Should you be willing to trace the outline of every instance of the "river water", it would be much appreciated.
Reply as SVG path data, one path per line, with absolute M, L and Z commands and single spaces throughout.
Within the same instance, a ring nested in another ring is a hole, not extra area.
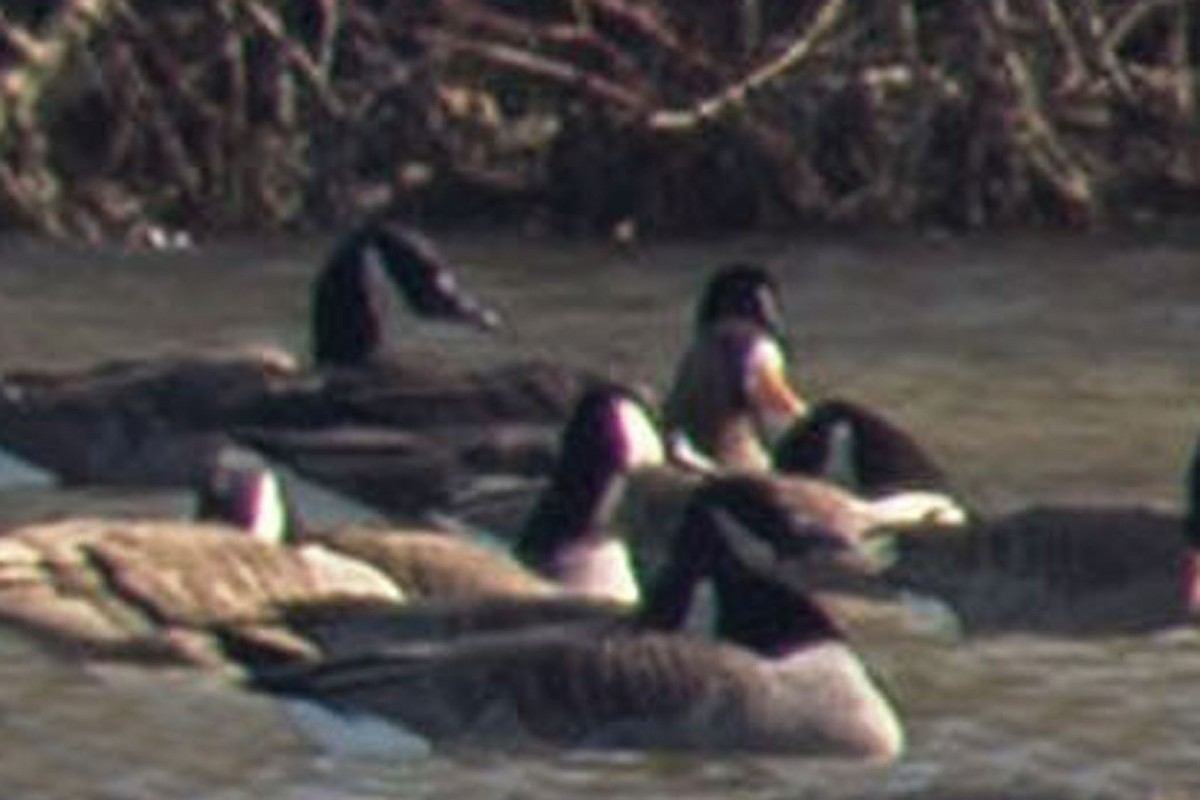
M 446 236 L 442 247 L 463 264 L 464 280 L 511 317 L 521 333 L 507 348 L 609 370 L 661 388 L 687 333 L 694 296 L 711 268 L 733 258 L 762 259 L 783 278 L 798 383 L 810 397 L 838 394 L 876 405 L 918 436 L 952 473 L 961 494 L 984 511 L 1005 511 L 1040 503 L 1181 507 L 1183 470 L 1199 427 L 1196 345 L 1200 342 L 1200 242 L 1141 238 L 1057 238 L 1012 234 L 962 240 L 888 235 L 695 241 L 633 247 L 524 240 L 514 236 Z M 617 796 L 755 798 L 832 797 L 1186 797 L 1200 794 L 1200 638 L 1189 628 L 1141 636 L 1061 637 L 1010 635 L 963 640 L 885 631 L 860 646 L 906 718 L 910 747 L 904 759 L 888 767 L 807 760 L 625 755 L 444 753 L 413 760 L 350 758 L 323 753 L 301 738 L 276 706 L 200 673 L 59 663 L 13 632 L 0 631 L 0 775 L 4 797 L 54 798 L 581 798 Z M 84 365 L 108 358 L 265 342 L 302 352 L 306 348 L 307 284 L 329 241 L 231 242 L 182 253 L 144 254 L 66 249 L 13 240 L 0 243 L 0 369 Z M 0 502 L 5 517 L 69 513 L 79 498 L 44 494 Z M 112 507 L 182 508 L 177 498 L 100 495 Z M 498 357 L 493 349 L 457 354 L 464 360 Z

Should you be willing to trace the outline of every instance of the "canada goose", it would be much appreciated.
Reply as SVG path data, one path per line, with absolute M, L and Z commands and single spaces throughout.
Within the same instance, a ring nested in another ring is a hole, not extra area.
M 1197 565 L 1200 541 L 1200 456 L 1194 456 L 1186 478 L 1186 508 L 1182 516 L 1150 508 L 1037 506 L 991 518 L 981 518 L 960 530 L 933 536 L 897 537 L 893 562 L 882 575 L 887 586 L 941 601 L 952 612 L 959 630 L 969 636 L 1011 631 L 1066 635 L 1129 634 L 1178 626 L 1193 621 L 1198 607 Z
M 890 540 L 889 566 L 875 579 L 850 588 L 850 596 L 867 594 L 869 604 L 890 606 L 897 596 L 921 601 L 915 607 L 935 611 L 936 629 L 945 634 L 979 636 L 1010 632 L 1076 636 L 1121 635 L 1150 632 L 1194 623 L 1200 603 L 1200 444 L 1195 448 L 1185 476 L 1185 507 L 1182 515 L 1150 506 L 1096 504 L 1085 506 L 1039 504 L 997 515 L 976 515 L 965 525 L 930 536 L 919 530 Z
M 901 490 L 948 491 L 947 476 L 908 434 L 878 412 L 840 397 L 805 403 L 789 385 L 786 361 L 787 327 L 779 283 L 768 270 L 757 264 L 735 263 L 720 268 L 710 277 L 697 307 L 693 344 L 680 363 L 665 407 L 666 429 L 682 435 L 671 443 L 676 454 L 690 460 L 689 444 L 720 466 L 797 472 L 840 482 L 853 491 L 875 496 Z M 749 392 L 738 393 L 738 384 L 728 366 L 737 361 L 721 357 L 721 349 L 761 349 L 761 363 L 778 362 L 770 367 L 771 380 L 761 384 L 775 388 L 758 401 L 759 417 L 755 426 L 743 421 L 734 424 L 730 416 L 748 409 Z M 755 344 L 754 328 L 775 346 Z M 736 321 L 740 323 L 729 333 L 727 324 Z
M 297 379 L 296 365 L 265 351 L 140 360 L 119 360 L 72 373 L 11 372 L 0 378 L 0 439 L 5 447 L 58 476 L 66 484 L 192 485 L 208 471 L 218 453 L 233 442 L 226 432 L 228 423 L 261 398 Z
M 403 638 L 346 656 L 325 658 L 312 664 L 260 670 L 251 681 L 258 688 L 325 706 L 348 716 L 383 718 L 439 744 L 479 744 L 515 748 L 550 744 L 582 748 L 743 751 L 891 759 L 903 750 L 903 731 L 895 712 L 828 616 L 780 572 L 777 561 L 746 545 L 744 527 L 729 525 L 743 509 L 743 491 L 761 486 L 742 479 L 733 483 L 719 481 L 696 492 L 676 538 L 670 562 L 635 621 L 585 627 L 539 627 L 416 642 Z M 677 632 L 700 582 L 711 581 L 716 606 L 716 642 Z M 792 531 L 782 538 L 795 560 L 812 556 L 821 562 L 844 543 L 811 531 L 806 539 Z
M 593 388 L 581 401 L 566 428 L 557 478 L 546 490 L 542 513 L 534 515 L 520 543 L 525 566 L 496 549 L 444 533 L 362 528 L 325 533 L 298 530 L 270 471 L 223 462 L 198 497 L 197 512 L 202 522 L 81 520 L 16 528 L 0 540 L 0 616 L 52 641 L 102 655 L 137 657 L 155 653 L 185 661 L 214 662 L 211 636 L 214 628 L 237 626 L 295 644 L 278 625 L 282 605 L 365 599 L 388 604 L 431 597 L 449 598 L 573 593 L 624 603 L 636 601 L 639 591 L 623 544 L 607 526 L 626 472 L 663 460 L 657 432 L 634 396 L 617 386 Z M 299 536 L 286 542 L 289 526 Z
M 445 258 L 420 234 L 393 221 L 379 220 L 361 227 L 339 243 L 314 282 L 312 308 L 313 362 L 322 366 L 361 367 L 378 356 L 385 343 L 388 320 L 383 300 L 399 288 L 414 313 L 425 318 L 463 322 L 488 332 L 502 327 L 501 316 L 465 292 Z
M 68 655 L 224 666 L 224 653 L 211 632 L 216 625 L 273 626 L 284 607 L 299 602 L 362 600 L 399 603 L 404 596 L 390 580 L 368 565 L 314 544 L 290 549 L 242 535 L 226 527 L 159 520 L 147 521 L 72 519 L 12 529 L 0 539 L 0 622 L 25 631 Z
M 200 354 L 169 358 L 116 360 L 83 370 L 60 373 L 13 371 L 0 378 L 0 444 L 71 483 L 195 485 L 212 466 L 216 455 L 236 438 L 272 448 L 275 457 L 322 448 L 309 440 L 334 427 L 332 448 L 340 455 L 351 448 L 335 428 L 342 425 L 362 426 L 355 435 L 367 454 L 400 451 L 400 473 L 415 488 L 400 495 L 406 512 L 443 496 L 447 470 L 489 456 L 500 468 L 508 464 L 513 434 L 500 422 L 533 423 L 542 426 L 514 457 L 528 464 L 530 447 L 539 455 L 529 469 L 545 469 L 547 429 L 559 426 L 588 379 L 582 373 L 539 363 L 512 363 L 477 372 L 449 368 L 444 359 L 413 357 L 390 362 L 385 313 L 390 298 L 402 297 L 416 315 L 492 331 L 502 325 L 498 314 L 470 297 L 454 279 L 449 263 L 418 235 L 393 223 L 375 222 L 355 231 L 337 246 L 314 282 L 312 318 L 316 371 L 301 369 L 294 357 L 272 350 Z M 382 429 L 383 445 L 379 445 L 369 428 Z M 298 446 L 288 436 L 303 438 Z
M 629 623 L 636 605 L 611 598 L 559 592 L 549 593 L 508 593 L 411 596 L 414 602 L 400 606 L 367 601 L 340 603 L 298 604 L 287 610 L 286 627 L 325 655 L 345 656 L 400 641 L 550 625 L 595 626 Z M 663 575 L 680 570 L 680 564 L 690 563 L 687 537 L 694 521 L 701 518 L 694 508 L 700 504 L 719 512 L 721 523 L 731 525 L 788 564 L 789 575 L 815 587 L 836 587 L 876 572 L 883 566 L 865 531 L 838 528 L 843 518 L 806 513 L 794 505 L 797 497 L 753 476 L 732 475 L 703 478 L 690 493 L 686 510 L 669 536 L 659 535 L 662 552 L 655 566 L 643 566 L 642 575 Z M 248 662 L 266 655 L 269 659 L 305 656 L 307 649 L 278 647 L 277 641 L 260 644 L 240 642 L 236 636 L 230 640 Z M 668 528 L 671 524 L 664 520 L 659 527 Z
M 933 466 L 907 437 L 874 415 L 840 402 L 827 404 L 806 417 L 804 404 L 791 389 L 785 376 L 781 345 L 759 325 L 745 320 L 727 320 L 702 333 L 687 355 L 667 404 L 666 417 L 682 435 L 685 446 L 697 446 L 699 455 L 680 450 L 680 438 L 671 442 L 673 457 L 690 465 L 699 463 L 701 471 L 741 471 L 761 474 L 761 480 L 793 485 L 797 506 L 843 516 L 840 527 L 851 525 L 863 531 L 885 525 L 908 527 L 920 524 L 922 519 L 937 524 L 956 526 L 966 522 L 966 511 L 951 496 L 939 491 Z M 872 448 L 871 456 L 883 463 L 877 471 L 876 484 L 881 484 L 885 470 L 893 491 L 868 492 L 869 500 L 858 496 L 855 489 L 843 489 L 830 482 L 823 467 L 812 477 L 774 472 L 776 457 L 788 466 L 801 463 L 807 441 L 800 428 L 812 417 L 822 427 L 829 416 L 850 420 L 875 439 L 861 439 Z M 792 424 L 775 457 L 766 449 L 764 431 L 782 428 L 784 423 Z M 909 460 L 890 457 L 893 452 L 903 455 Z M 911 492 L 902 480 L 911 480 Z
M 368 530 L 340 530 L 332 533 L 300 532 L 299 541 L 319 541 L 328 547 L 368 561 L 391 576 L 411 597 L 500 595 L 547 592 L 563 588 L 575 593 L 626 602 L 636 602 L 639 592 L 626 543 L 611 527 L 629 473 L 663 462 L 662 443 L 647 410 L 633 394 L 614 383 L 592 387 L 582 396 L 562 432 L 558 459 L 551 476 L 514 544 L 514 561 L 496 550 L 440 532 L 398 531 L 389 536 Z M 236 524 L 276 541 L 287 538 L 286 529 L 297 527 L 293 513 L 278 510 L 283 496 L 273 475 L 265 469 L 234 466 L 216 470 L 198 500 L 198 515 Z

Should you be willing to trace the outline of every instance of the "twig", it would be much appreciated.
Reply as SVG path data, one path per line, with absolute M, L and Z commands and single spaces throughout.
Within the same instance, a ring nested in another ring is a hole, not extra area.
M 345 110 L 330 85 L 327 71 L 322 60 L 314 60 L 288 33 L 285 26 L 279 16 L 254 0 L 237 0 L 239 6 L 265 35 L 277 46 L 294 69 L 308 82 L 326 113 L 335 118 L 341 117 Z
M 1073 211 L 1094 210 L 1095 196 L 1089 176 L 1075 161 L 1068 148 L 1063 145 L 1043 111 L 1036 84 L 1023 58 L 1009 42 L 1002 42 L 1002 62 L 1017 100 L 1020 140 L 1024 145 L 1022 151 L 1028 161 L 1054 188 Z M 1002 28 L 1006 27 L 1010 14 L 1006 0 L 992 0 L 993 11 Z
M 1068 88 L 1086 81 L 1088 73 L 1087 62 L 1077 37 L 1057 0 L 1038 0 L 1036 7 L 1042 19 L 1053 34 L 1064 54 L 1067 63 L 1066 74 L 1061 82 Z
M 494 65 L 516 70 L 528 75 L 572 88 L 594 99 L 610 104 L 617 110 L 632 114 L 643 113 L 649 107 L 649 99 L 620 85 L 579 68 L 574 65 L 510 46 L 464 39 L 437 30 L 427 29 L 419 32 L 419 38 L 428 45 L 442 50 L 479 59 Z
M 652 115 L 649 123 L 652 128 L 665 131 L 691 129 L 745 103 L 751 94 L 802 62 L 809 56 L 816 45 L 837 23 L 847 5 L 847 0 L 827 0 L 812 23 L 798 39 L 777 58 L 756 70 L 742 80 L 727 87 L 715 95 L 705 99 L 686 109 L 659 110 Z

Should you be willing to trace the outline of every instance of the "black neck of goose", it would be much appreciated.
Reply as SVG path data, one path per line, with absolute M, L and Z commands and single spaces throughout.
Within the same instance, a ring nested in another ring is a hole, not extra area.
M 1186 507 L 1184 524 L 1185 530 L 1185 537 L 1189 546 L 1194 549 L 1200 551 L 1200 441 L 1198 441 L 1194 449 L 1187 476 L 1187 485 L 1185 489 L 1186 499 Z
M 843 633 L 829 616 L 801 590 L 786 583 L 780 576 L 769 574 L 750 565 L 730 547 L 720 530 L 716 506 L 706 499 L 697 497 L 690 504 L 683 523 L 675 538 L 668 565 L 653 584 L 638 619 L 642 625 L 662 629 L 678 629 L 691 607 L 696 588 L 703 579 L 710 579 L 714 588 L 717 608 L 717 634 L 722 639 L 770 657 L 781 656 L 817 643 L 844 639 Z
M 875 412 L 848 400 L 832 399 L 821 402 L 783 436 L 775 448 L 774 461 L 777 470 L 828 478 L 849 477 L 851 489 L 875 497 L 902 490 L 950 491 L 950 481 L 946 473 L 909 434 Z M 852 476 L 837 476 L 830 468 L 839 462 L 851 470 Z M 836 452 L 839 445 L 846 447 L 845 453 Z
M 681 628 L 690 610 L 699 584 L 712 570 L 711 562 L 716 555 L 704 508 L 694 498 L 685 509 L 684 518 L 671 540 L 671 546 L 664 565 L 652 581 L 644 596 L 642 605 L 637 615 L 637 624 L 643 627 L 662 630 L 677 630 Z
M 844 640 L 844 635 L 831 617 L 800 589 L 786 584 L 781 578 L 764 575 L 744 564 L 737 557 L 723 558 L 714 580 L 717 608 L 717 632 L 721 638 L 768 656 L 778 656 L 822 642 Z
M 381 335 L 381 321 L 377 319 L 367 294 L 368 290 L 362 273 L 361 250 L 368 242 L 362 234 L 353 237 L 337 249 L 314 283 L 312 298 L 312 312 L 313 360 L 317 365 L 350 367 L 361 366 L 369 360 L 378 346 Z
M 543 570 L 566 545 L 592 537 L 605 537 L 628 478 L 623 471 L 610 463 L 592 463 L 564 452 L 549 485 L 542 492 L 524 527 L 515 549 L 518 559 L 535 570 Z

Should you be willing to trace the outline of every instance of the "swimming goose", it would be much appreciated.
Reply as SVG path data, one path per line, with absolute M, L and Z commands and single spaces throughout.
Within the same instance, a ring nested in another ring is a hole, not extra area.
M 885 474 L 890 482 L 889 491 L 868 492 L 866 499 L 827 480 L 823 469 L 814 477 L 773 472 L 775 457 L 790 465 L 798 463 L 808 440 L 794 426 L 811 424 L 796 421 L 805 416 L 805 406 L 787 382 L 781 346 L 766 330 L 751 321 L 727 319 L 704 332 L 686 356 L 664 414 L 683 436 L 671 442 L 673 457 L 704 472 L 726 471 L 759 473 L 761 480 L 790 485 L 798 506 L 845 516 L 839 526 L 866 530 L 885 525 L 912 527 L 925 522 L 951 526 L 964 524 L 967 511 L 928 478 L 934 468 L 902 433 L 861 409 L 850 410 L 861 431 L 875 435 L 872 452 L 884 465 L 874 475 L 878 490 Z M 790 422 L 793 426 L 785 436 L 774 459 L 765 445 L 766 432 Z M 819 409 L 811 415 L 822 428 L 831 417 Z M 837 419 L 845 420 L 840 402 L 826 405 Z M 892 452 L 911 458 L 908 462 L 892 456 Z M 696 455 L 685 449 L 693 446 L 700 450 Z M 654 502 L 649 491 L 645 502 Z
M 418 235 L 390 222 L 366 225 L 341 242 L 315 280 L 312 295 L 313 354 L 318 371 L 303 370 L 291 356 L 270 349 L 111 361 L 89 369 L 57 373 L 13 371 L 0 378 L 0 444 L 71 483 L 194 485 L 210 470 L 218 453 L 238 435 L 252 438 L 251 445 L 266 443 L 276 431 L 273 455 L 322 450 L 312 430 L 331 436 L 335 458 L 355 452 L 400 454 L 400 473 L 412 486 L 406 512 L 435 500 L 450 468 L 486 457 L 506 467 L 513 438 L 518 440 L 516 459 L 528 461 L 530 448 L 538 455 L 529 469 L 545 469 L 547 442 L 588 379 L 582 373 L 540 363 L 508 364 L 486 371 L 451 369 L 442 358 L 416 355 L 393 362 L 385 314 L 398 296 L 420 317 L 493 330 L 502 324 L 498 314 L 470 297 L 454 279 L 449 263 Z M 507 421 L 542 426 L 530 434 L 495 425 Z M 350 442 L 338 438 L 340 425 L 361 426 Z
M 941 602 L 953 614 L 951 621 L 962 634 L 979 635 L 1010 631 L 1063 635 L 1107 635 L 1145 632 L 1192 623 L 1197 611 L 1200 540 L 1200 448 L 1186 473 L 1186 508 L 1182 516 L 1148 507 L 1103 507 L 1037 506 L 991 518 L 982 517 L 960 530 L 932 537 L 918 536 L 897 538 L 893 564 L 882 574 L 887 586 Z
M 738 519 L 746 483 L 733 486 L 719 482 L 695 494 L 675 541 L 671 561 L 634 623 L 620 622 L 607 627 L 539 627 L 416 642 L 402 638 L 370 650 L 289 668 L 260 671 L 252 681 L 256 687 L 325 706 L 347 716 L 383 718 L 438 744 L 480 744 L 510 748 L 551 745 L 587 748 L 760 752 L 892 759 L 903 750 L 903 732 L 895 712 L 832 621 L 801 589 L 782 575 L 776 559 L 764 555 L 729 518 Z M 701 581 L 710 581 L 716 603 L 716 641 L 677 632 Z M 812 556 L 821 563 L 832 548 L 825 536 L 796 537 L 793 529 L 786 537 L 793 559 Z
M 1200 606 L 1200 443 L 1195 447 L 1185 478 L 1185 507 L 1182 515 L 1150 506 L 1093 504 L 1088 506 L 1038 504 L 1000 515 L 975 515 L 967 525 L 930 536 L 919 531 L 891 539 L 890 563 L 879 577 L 850 588 L 850 596 L 870 598 L 865 602 L 881 609 L 896 599 L 915 600 L 909 610 L 924 612 L 922 621 L 909 614 L 899 619 L 917 629 L 942 634 L 976 636 L 1015 632 L 1034 634 L 1086 636 L 1146 633 L 1193 624 Z
M 626 602 L 637 601 L 638 588 L 626 544 L 611 526 L 629 474 L 663 462 L 662 443 L 647 410 L 631 392 L 614 384 L 595 386 L 583 395 L 562 433 L 558 460 L 550 478 L 514 544 L 515 561 L 501 554 L 495 546 L 484 546 L 440 532 L 399 531 L 387 536 L 368 530 L 339 530 L 331 533 L 301 532 L 298 541 L 313 541 L 367 561 L 385 572 L 413 598 L 544 593 L 561 587 L 575 593 Z M 198 501 L 198 515 L 234 523 L 277 540 L 286 538 L 285 527 L 296 528 L 293 514 L 275 510 L 282 495 L 271 472 L 257 468 L 232 467 L 216 471 Z M 525 564 L 533 575 L 518 565 Z
M 700 455 L 724 467 L 779 470 L 837 481 L 853 491 L 872 496 L 907 490 L 948 492 L 947 475 L 910 435 L 875 410 L 841 397 L 805 403 L 790 385 L 786 367 L 787 328 L 779 283 L 769 271 L 756 264 L 736 263 L 719 268 L 710 278 L 696 310 L 694 342 L 680 363 L 664 411 L 668 435 L 677 430 L 683 439 L 672 440 L 673 452 L 689 462 L 696 460 L 686 447 L 695 445 Z M 754 425 L 726 418 L 745 411 L 750 392 L 740 388 L 727 357 L 722 361 L 721 348 L 739 348 L 746 352 L 758 347 L 758 361 L 769 366 L 771 377 L 760 384 L 774 387 L 757 402 L 760 411 Z M 773 345 L 756 344 L 752 332 L 756 327 Z M 740 331 L 732 333 L 723 330 L 730 321 L 740 321 Z M 731 440 L 720 440 L 717 430 Z
M 227 527 L 167 521 L 108 520 L 80 518 L 20 527 L 0 537 L 0 622 L 26 632 L 67 655 L 224 666 L 224 653 L 211 632 L 215 625 L 273 626 L 284 607 L 295 603 L 355 599 L 382 602 L 402 602 L 403 593 L 379 571 L 362 562 L 315 545 L 288 549 L 245 536 Z
M 297 644 L 278 626 L 282 605 L 367 599 L 388 604 L 436 596 L 444 598 L 574 593 L 626 604 L 637 600 L 638 588 L 626 550 L 607 524 L 627 472 L 662 460 L 662 447 L 654 428 L 634 396 L 617 387 L 599 387 L 584 396 L 566 429 L 557 479 L 545 492 L 543 513 L 534 515 L 520 543 L 525 566 L 494 548 L 435 531 L 351 529 L 325 533 L 301 531 L 294 540 L 284 541 L 294 518 L 280 503 L 284 497 L 270 472 L 224 463 L 199 496 L 197 513 L 209 519 L 193 525 L 169 521 L 74 520 L 15 529 L 0 540 L 0 617 L 70 649 L 122 657 L 160 656 L 204 663 L 213 663 L 212 630 L 232 626 L 261 632 L 290 646 Z M 249 536 L 211 522 L 213 518 L 240 526 Z
M 296 380 L 295 364 L 266 351 L 112 361 L 87 370 L 57 373 L 15 370 L 0 378 L 0 438 L 4 446 L 57 475 L 65 483 L 193 485 L 208 471 L 218 453 L 233 443 L 225 428 L 248 405 Z
M 461 322 L 489 332 L 503 327 L 499 313 L 483 305 L 463 289 L 447 260 L 421 234 L 394 221 L 382 219 L 363 226 L 341 240 L 314 281 L 312 307 L 313 362 L 323 366 L 359 367 L 379 358 L 386 345 L 387 327 L 390 321 L 385 300 L 400 288 L 412 312 L 423 318 Z
M 550 593 L 509 593 L 412 596 L 414 602 L 402 605 L 357 601 L 342 603 L 298 604 L 288 609 L 286 627 L 326 655 L 344 656 L 399 641 L 432 636 L 437 637 L 550 625 L 609 625 L 628 621 L 635 605 L 610 598 L 560 592 Z M 697 519 L 696 505 L 718 510 L 720 520 L 787 563 L 790 576 L 813 586 L 832 587 L 877 571 L 883 566 L 865 533 L 837 527 L 843 520 L 796 509 L 795 498 L 772 484 L 747 476 L 716 476 L 703 479 L 689 495 L 687 507 Z M 691 526 L 686 512 L 670 536 L 659 534 L 654 546 L 665 550 L 657 560 L 664 566 L 650 566 L 644 558 L 642 575 L 662 575 L 680 567 L 672 562 L 690 563 L 686 537 Z M 265 655 L 272 660 L 306 654 L 296 649 L 278 651 L 275 641 L 262 648 L 233 635 L 230 641 L 248 662 Z M 666 520 L 659 527 L 671 527 Z

